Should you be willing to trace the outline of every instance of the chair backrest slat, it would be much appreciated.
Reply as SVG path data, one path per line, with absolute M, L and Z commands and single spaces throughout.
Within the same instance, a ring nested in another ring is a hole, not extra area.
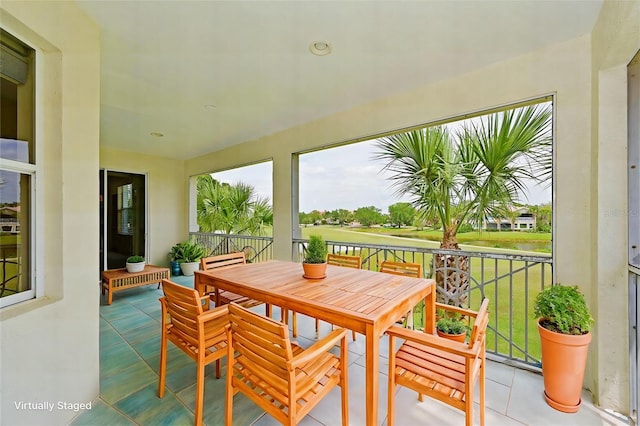
M 327 264 L 332 265 L 355 268 L 360 269 L 362 264 L 362 260 L 360 256 L 345 255 L 329 253 L 327 257 Z
M 280 323 L 270 318 L 261 316 L 257 314 L 239 307 L 236 303 L 231 303 L 229 307 L 231 330 L 233 337 L 233 345 L 234 351 L 252 362 L 243 363 L 244 367 L 250 369 L 253 374 L 269 384 L 278 376 L 277 384 L 285 386 L 290 370 L 288 366 L 293 357 L 293 353 L 289 336 L 289 330 L 286 324 Z
M 235 266 L 247 263 L 246 262 L 245 256 L 244 252 L 234 252 L 232 253 L 225 254 L 214 256 L 207 257 L 201 259 L 201 269 L 206 270 L 224 267 Z
M 385 260 L 381 263 L 380 268 L 380 272 L 388 273 L 398 275 L 409 276 L 418 278 L 422 278 L 422 265 L 417 263 L 401 262 L 397 262 Z
M 202 314 L 203 310 L 198 293 L 195 289 L 184 287 L 165 279 L 161 282 L 164 294 L 164 301 L 171 323 L 173 326 L 172 332 L 180 335 L 181 338 L 194 345 L 198 343 L 198 316 Z

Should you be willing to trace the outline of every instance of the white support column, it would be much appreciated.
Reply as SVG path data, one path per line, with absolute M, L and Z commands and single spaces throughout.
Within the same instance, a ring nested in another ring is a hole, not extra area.
M 197 176 L 189 176 L 188 189 L 189 197 L 188 208 L 188 212 L 189 232 L 199 232 L 199 227 L 197 221 Z
M 292 246 L 292 228 L 295 221 L 297 224 L 297 214 L 293 217 L 293 213 L 294 205 L 297 210 L 297 182 L 298 178 L 297 173 L 297 156 L 293 162 L 291 153 L 287 151 L 277 152 L 273 159 L 273 258 L 281 260 L 291 260 Z

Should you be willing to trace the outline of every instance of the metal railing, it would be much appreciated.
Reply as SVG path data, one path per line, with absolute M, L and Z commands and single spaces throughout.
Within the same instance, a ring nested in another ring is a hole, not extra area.
M 487 352 L 495 360 L 537 370 L 540 366 L 540 348 L 536 322 L 533 316 L 533 304 L 535 297 L 543 288 L 552 284 L 552 260 L 550 256 L 491 253 L 385 245 L 350 243 L 335 241 L 327 241 L 329 252 L 361 256 L 362 268 L 377 271 L 382 260 L 404 261 L 421 264 L 426 278 L 449 277 L 456 289 L 465 292 L 462 298 L 470 308 L 477 309 L 485 296 L 490 299 L 490 321 L 487 333 Z M 254 256 L 246 256 L 252 261 L 264 261 L 272 258 L 272 238 L 218 234 L 192 233 L 195 237 L 210 248 L 212 254 L 243 250 L 253 252 Z M 304 256 L 307 240 L 293 239 L 291 260 L 301 262 Z M 438 287 L 438 299 L 443 298 L 442 289 Z
M 536 295 L 545 287 L 552 284 L 552 261 L 551 256 L 506 254 L 384 245 L 349 243 L 334 241 L 327 241 L 329 252 L 353 255 L 359 255 L 362 259 L 362 268 L 376 271 L 383 260 L 403 261 L 421 264 L 426 278 L 453 277 L 456 291 L 464 289 L 466 293 L 466 305 L 473 309 L 478 309 L 484 296 L 489 298 L 491 317 L 487 333 L 487 351 L 493 358 L 506 363 L 521 364 L 536 370 L 540 368 L 540 348 L 536 322 L 533 316 L 533 303 Z M 295 239 L 293 245 L 292 257 L 294 261 L 302 261 L 307 240 Z M 438 298 L 442 301 L 444 289 L 438 284 Z M 438 261 L 438 256 L 446 261 Z
M 272 249 L 273 241 L 272 237 L 265 237 L 244 235 L 205 233 L 189 233 L 191 237 L 209 248 L 209 256 L 234 252 L 244 251 L 247 262 L 251 263 L 256 262 L 260 262 L 272 259 Z

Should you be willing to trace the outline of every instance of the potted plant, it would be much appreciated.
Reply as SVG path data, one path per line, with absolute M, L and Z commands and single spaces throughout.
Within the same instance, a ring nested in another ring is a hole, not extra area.
M 169 253 L 171 272 L 172 275 L 181 275 L 181 268 L 180 264 L 184 257 L 182 251 L 182 243 L 178 243 L 172 247 Z
M 131 273 L 143 271 L 145 266 L 145 259 L 143 256 L 135 255 L 133 256 L 129 256 L 126 261 L 126 266 L 127 272 Z
M 318 235 L 310 235 L 303 262 L 304 277 L 311 279 L 321 279 L 326 277 L 326 269 L 327 247 L 322 237 Z
M 200 265 L 200 259 L 208 255 L 208 250 L 206 246 L 192 239 L 180 244 L 182 259 L 177 261 L 181 264 L 180 265 L 183 275 L 188 276 L 192 276 L 195 270 L 198 270 Z
M 542 367 L 545 400 L 552 407 L 562 412 L 573 413 L 577 412 L 581 403 L 581 394 L 589 344 L 591 340 L 590 330 L 594 321 L 590 313 L 583 295 L 576 286 L 553 285 L 542 290 L 536 297 L 534 304 L 534 314 L 538 321 L 538 329 L 541 341 Z
M 437 334 L 441 337 L 464 343 L 467 335 L 468 327 L 465 321 L 461 315 L 457 313 L 450 315 L 440 315 L 440 319 L 436 322 L 436 328 Z

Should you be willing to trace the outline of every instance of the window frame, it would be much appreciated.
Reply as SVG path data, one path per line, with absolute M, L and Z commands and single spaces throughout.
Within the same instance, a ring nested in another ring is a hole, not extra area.
M 33 138 L 32 145 L 33 155 L 24 162 L 0 158 L 0 170 L 28 175 L 30 179 L 29 192 L 29 232 L 28 245 L 29 267 L 28 273 L 29 279 L 29 289 L 21 292 L 0 298 L 0 309 L 2 309 L 45 296 L 45 291 L 44 287 L 36 275 L 36 271 L 41 268 L 43 249 L 39 248 L 42 244 L 41 230 L 43 225 L 43 216 L 36 206 L 41 205 L 42 192 L 39 188 L 37 176 L 41 171 L 42 155 L 43 151 L 42 146 L 39 142 L 42 138 L 43 132 L 41 114 L 43 107 L 43 100 L 38 91 L 37 87 L 43 87 L 44 81 L 44 64 L 39 60 L 42 56 L 42 51 L 31 41 L 20 32 L 9 28 L 3 28 L 21 43 L 33 50 L 33 59 L 29 65 L 33 76 Z

